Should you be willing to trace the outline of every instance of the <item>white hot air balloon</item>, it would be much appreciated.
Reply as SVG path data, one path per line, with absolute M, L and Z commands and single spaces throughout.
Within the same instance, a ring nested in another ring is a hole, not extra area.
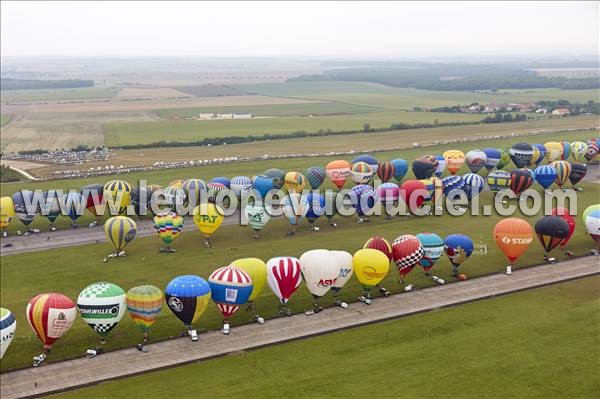
M 0 308 L 0 359 L 1 359 L 9 346 L 14 336 L 16 327 L 16 319 L 13 313 L 8 310 L 4 308 Z
M 292 257 L 276 257 L 271 259 L 267 263 L 267 282 L 270 288 L 280 301 L 279 313 L 290 315 L 293 313 L 287 307 L 288 301 L 298 288 L 302 281 L 299 259 Z
M 339 274 L 339 268 L 337 259 L 330 251 L 321 249 L 306 251 L 299 259 L 303 278 L 307 287 L 316 301 L 314 304 L 314 311 L 318 312 L 322 309 L 318 302 L 319 298 L 326 294 L 335 282 Z
M 353 273 L 352 261 L 353 259 L 351 254 L 345 251 L 330 251 L 332 255 L 336 258 L 339 272 L 339 274 L 335 282 L 331 287 L 334 297 L 335 304 L 344 308 L 348 307 L 347 303 L 341 301 L 336 297 L 339 292 L 350 279 L 352 277 Z

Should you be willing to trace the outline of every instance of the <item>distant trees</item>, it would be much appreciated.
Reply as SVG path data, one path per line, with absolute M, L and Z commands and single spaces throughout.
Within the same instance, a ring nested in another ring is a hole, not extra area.
M 69 88 L 94 87 L 94 80 L 88 80 L 73 79 L 63 80 L 40 80 L 18 79 L 14 79 L 2 78 L 0 81 L 0 90 L 22 90 L 45 89 L 60 89 Z
M 481 121 L 484 123 L 500 123 L 518 121 L 526 121 L 528 117 L 524 114 L 519 113 L 513 116 L 511 113 L 497 113 L 493 116 L 488 116 Z

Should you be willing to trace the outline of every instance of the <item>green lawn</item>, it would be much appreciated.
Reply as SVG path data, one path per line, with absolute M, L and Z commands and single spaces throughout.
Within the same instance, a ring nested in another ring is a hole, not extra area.
M 54 89 L 22 90 L 5 90 L 1 91 L 1 98 L 3 103 L 8 102 L 27 102 L 60 101 L 100 99 L 106 99 L 114 97 L 120 89 L 113 87 L 88 87 L 86 88 Z
M 596 276 L 529 291 L 327 335 L 202 362 L 191 365 L 105 383 L 55 396 L 63 398 L 111 398 L 116 396 L 132 398 L 163 397 L 292 398 L 322 397 L 335 398 L 375 397 L 386 398 L 531 398 L 567 398 L 598 397 L 600 393 L 598 340 L 600 320 L 599 294 L 600 278 Z

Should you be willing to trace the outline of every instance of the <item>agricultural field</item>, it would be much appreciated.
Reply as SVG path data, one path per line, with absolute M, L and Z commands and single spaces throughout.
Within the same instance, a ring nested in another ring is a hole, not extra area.
M 211 397 L 273 397 L 300 398 L 311 396 L 342 398 L 357 396 L 367 397 L 375 391 L 379 397 L 444 397 L 481 398 L 481 386 L 495 397 L 529 397 L 534 389 L 536 396 L 571 398 L 597 396 L 600 390 L 597 359 L 599 355 L 597 341 L 600 322 L 600 278 L 595 276 L 520 293 L 358 328 L 193 364 L 116 381 L 53 396 L 57 398 L 107 398 L 119 395 L 131 398 L 145 398 L 150 391 L 159 396 L 192 397 L 201 392 L 210 392 Z M 377 375 L 377 383 L 374 387 L 365 377 L 365 370 Z M 169 381 L 168 387 L 157 381 Z M 401 363 L 402 369 L 390 366 Z
M 120 89 L 116 87 L 91 87 L 87 88 L 61 89 L 18 90 L 5 90 L 1 91 L 1 103 L 26 102 L 66 101 L 98 100 L 99 99 L 111 99 L 118 93 Z
M 241 95 L 254 94 L 240 89 L 225 85 L 205 84 L 207 85 L 187 86 L 175 86 L 174 89 L 188 94 L 193 96 L 200 97 L 232 96 L 237 96 Z

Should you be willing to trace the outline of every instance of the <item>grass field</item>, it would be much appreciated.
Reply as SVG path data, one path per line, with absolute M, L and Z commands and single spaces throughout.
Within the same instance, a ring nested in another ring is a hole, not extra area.
M 12 120 L 13 116 L 14 115 L 7 114 L 5 115 L 0 115 L 0 127 L 2 127 L 6 125 Z
M 145 398 L 150 391 L 154 396 L 197 397 L 209 392 L 210 397 L 285 398 L 321 397 L 346 398 L 377 396 L 383 398 L 451 398 L 512 397 L 569 398 L 595 397 L 600 396 L 598 335 L 600 331 L 599 277 L 588 278 L 410 317 L 202 362 L 195 364 L 111 382 L 55 396 L 62 398 L 108 398 L 112 397 Z
M 1 95 L 2 103 L 11 102 L 34 102 L 57 101 L 70 101 L 79 100 L 102 99 L 108 99 L 113 97 L 118 93 L 120 89 L 115 87 L 91 87 L 87 88 L 57 89 L 22 90 L 5 90 L 1 91 Z

